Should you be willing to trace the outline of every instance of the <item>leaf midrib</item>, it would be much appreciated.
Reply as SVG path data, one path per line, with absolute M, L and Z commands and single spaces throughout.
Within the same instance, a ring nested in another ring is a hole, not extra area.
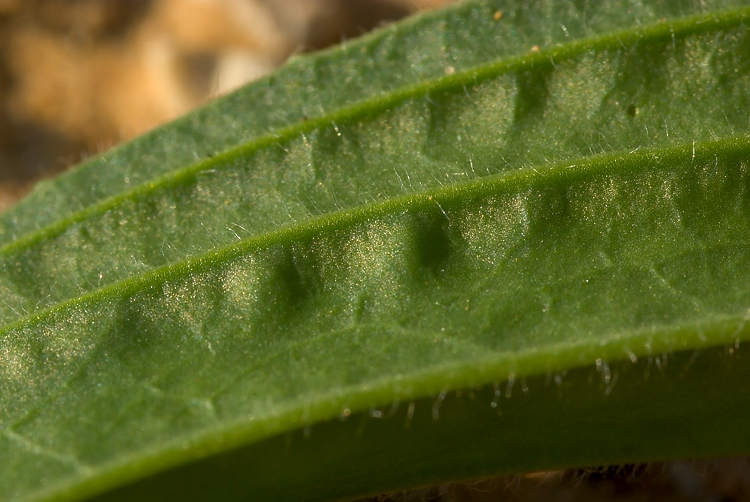
M 158 267 L 63 301 L 52 306 L 15 320 L 0 327 L 0 338 L 16 328 L 45 319 L 57 313 L 82 307 L 88 303 L 114 296 L 128 296 L 147 289 L 161 286 L 165 281 L 178 279 L 239 257 L 249 252 L 296 240 L 310 240 L 322 233 L 344 227 L 350 228 L 377 217 L 437 207 L 448 217 L 443 208 L 450 205 L 520 188 L 532 188 L 540 184 L 562 180 L 571 181 L 587 179 L 597 175 L 643 171 L 645 165 L 662 164 L 695 158 L 705 151 L 720 151 L 723 156 L 750 150 L 750 138 L 743 136 L 668 148 L 662 147 L 627 153 L 606 153 L 583 158 L 573 165 L 569 161 L 547 166 L 521 168 L 454 184 L 392 198 L 374 203 L 315 216 L 303 222 L 245 238 L 240 241 Z

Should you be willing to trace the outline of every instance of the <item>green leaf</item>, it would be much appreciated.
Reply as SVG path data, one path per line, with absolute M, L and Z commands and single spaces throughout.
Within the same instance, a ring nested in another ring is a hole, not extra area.
M 2 217 L 0 259 L 0 430 L 0 498 L 11 500 L 207 500 L 327 500 L 500 472 L 750 452 L 750 439 L 743 424 L 750 367 L 740 356 L 741 343 L 750 337 L 750 291 L 745 272 L 750 253 L 750 9 L 741 2 L 545 3 L 467 1 L 318 55 L 298 58 L 280 72 L 51 181 Z
M 443 11 L 424 15 L 348 43 L 340 48 L 294 59 L 282 69 L 244 89 L 123 146 L 90 160 L 71 172 L 54 180 L 40 183 L 33 194 L 0 217 L 0 245 L 121 192 L 132 189 L 156 177 L 191 164 L 198 164 L 213 156 L 260 138 L 270 139 L 302 120 L 325 117 L 366 101 L 397 100 L 406 89 L 444 76 L 448 72 L 469 71 L 485 65 L 496 65 L 501 61 L 527 57 L 531 47 L 558 48 L 564 44 L 632 26 L 642 26 L 715 9 L 724 9 L 744 5 L 743 0 L 681 1 L 657 0 L 639 1 L 605 0 L 597 2 L 562 2 L 554 0 L 540 0 L 532 3 L 515 0 L 458 3 Z M 500 20 L 493 19 L 497 12 L 504 14 Z

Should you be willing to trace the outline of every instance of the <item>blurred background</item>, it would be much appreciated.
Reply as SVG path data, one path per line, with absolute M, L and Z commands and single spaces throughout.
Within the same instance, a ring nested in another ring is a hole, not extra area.
M 176 117 L 271 71 L 293 54 L 321 49 L 421 10 L 437 8 L 453 0 L 0 0 L 0 212 L 22 196 L 37 179 L 58 173 L 65 168 Z
M 0 0 L 0 212 L 26 193 L 34 182 L 153 128 L 271 71 L 293 54 L 321 49 L 421 10 L 436 8 L 456 0 Z M 497 478 L 480 482 L 441 486 L 366 500 L 463 501 L 648 501 L 655 500 L 724 502 L 750 500 L 750 467 L 747 459 L 704 461 L 687 461 L 593 470 L 573 470 Z

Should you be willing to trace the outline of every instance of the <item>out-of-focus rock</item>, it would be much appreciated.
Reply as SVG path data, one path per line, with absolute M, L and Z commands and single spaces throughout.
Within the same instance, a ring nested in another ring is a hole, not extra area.
M 5 191 L 15 196 L 39 176 L 52 174 L 84 158 L 153 128 L 271 71 L 294 53 L 319 49 L 346 39 L 350 39 L 384 23 L 398 19 L 420 8 L 435 8 L 451 0 L 445 0 L 0 0 L 0 193 L 10 181 L 15 188 Z

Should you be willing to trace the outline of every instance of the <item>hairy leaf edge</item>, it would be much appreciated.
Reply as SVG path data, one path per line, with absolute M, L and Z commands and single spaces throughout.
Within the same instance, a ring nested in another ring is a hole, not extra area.
M 538 66 L 553 66 L 555 60 L 561 62 L 589 50 L 605 50 L 623 46 L 642 39 L 657 40 L 670 39 L 743 24 L 750 19 L 750 8 L 738 8 L 716 13 L 696 15 L 681 19 L 634 28 L 604 35 L 580 39 L 562 47 L 532 52 L 429 81 L 425 83 L 400 89 L 385 96 L 376 97 L 336 111 L 329 115 L 297 123 L 239 146 L 234 147 L 211 158 L 161 176 L 128 191 L 110 197 L 43 228 L 19 237 L 0 248 L 0 255 L 8 255 L 41 241 L 54 238 L 75 224 L 83 222 L 90 217 L 108 212 L 126 201 L 146 196 L 149 192 L 190 183 L 198 173 L 211 169 L 220 169 L 234 161 L 261 149 L 337 122 L 344 122 L 358 116 L 366 116 L 400 104 L 409 99 L 435 92 L 442 92 L 476 84 L 504 73 L 510 73 Z
M 89 479 L 51 487 L 35 500 L 74 500 L 99 494 L 120 485 L 264 438 L 295 430 L 306 425 L 336 419 L 344 407 L 354 412 L 363 412 L 374 407 L 388 406 L 396 399 L 404 400 L 437 395 L 441 392 L 507 381 L 509 377 L 520 378 L 590 366 L 598 361 L 619 362 L 676 351 L 695 350 L 725 345 L 737 347 L 750 338 L 750 309 L 746 314 L 709 319 L 703 322 L 608 334 L 600 339 L 598 344 L 564 342 L 538 349 L 530 349 L 511 354 L 498 355 L 466 363 L 455 363 L 408 375 L 408 381 L 403 388 L 395 389 L 391 375 L 378 381 L 355 385 L 310 402 L 290 406 L 257 422 L 251 417 L 180 439 L 149 453 L 143 451 L 95 470 Z M 610 154 L 588 159 L 574 166 L 567 163 L 541 170 L 530 168 L 396 199 L 349 211 L 324 215 L 295 228 L 287 229 L 252 238 L 202 256 L 176 263 L 62 303 L 42 312 L 0 328 L 0 337 L 10 336 L 12 332 L 45 319 L 66 316 L 66 312 L 113 297 L 123 298 L 170 280 L 177 279 L 254 250 L 291 240 L 306 239 L 336 227 L 348 226 L 393 212 L 432 209 L 438 199 L 445 205 L 521 187 L 537 186 L 557 180 L 573 181 L 599 175 L 627 170 L 640 171 L 652 166 L 713 159 L 714 155 L 750 158 L 750 138 L 735 138 L 674 148 L 615 155 Z

